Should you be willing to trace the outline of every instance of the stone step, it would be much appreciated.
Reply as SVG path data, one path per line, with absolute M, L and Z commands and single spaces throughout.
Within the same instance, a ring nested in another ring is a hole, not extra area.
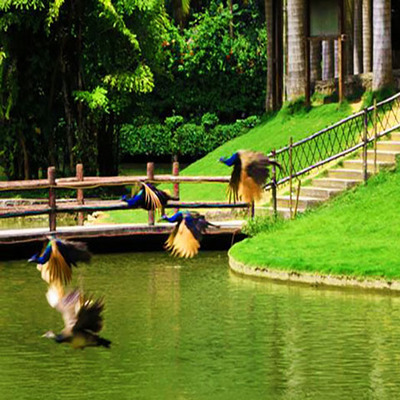
M 400 141 L 400 132 L 391 132 L 391 140 L 396 141 Z
M 316 206 L 317 205 L 323 201 L 321 198 L 310 197 L 300 196 L 299 199 L 298 204 L 298 208 L 300 209 L 304 209 Z M 290 208 L 290 197 L 291 196 L 288 195 L 284 196 L 278 196 L 277 199 L 277 207 L 280 208 Z M 296 197 L 294 194 L 292 197 L 292 207 L 294 210 L 296 203 Z
M 284 218 L 286 219 L 290 218 L 290 210 L 289 208 L 279 207 L 277 209 L 278 214 Z M 298 208 L 297 211 L 297 213 L 301 213 L 306 211 L 306 209 L 304 208 Z M 269 211 L 272 216 L 273 214 L 273 207 L 269 207 Z M 293 205 L 292 212 L 292 216 L 294 213 L 294 207 Z
M 385 161 L 395 163 L 396 161 L 396 156 L 400 154 L 400 152 L 396 151 L 383 151 L 379 150 L 378 152 L 377 150 L 377 160 L 380 161 Z M 367 153 L 367 158 L 371 160 L 375 159 L 374 158 L 374 150 L 368 150 Z
M 347 160 L 343 162 L 343 167 L 346 169 L 356 170 L 361 170 L 364 168 L 363 161 L 362 159 L 355 159 L 351 160 Z M 389 168 L 395 165 L 394 163 L 385 161 L 378 161 L 377 159 L 377 169 L 378 171 L 383 168 Z M 367 159 L 367 170 L 372 173 L 374 172 L 374 163 L 373 159 Z
M 390 140 L 385 140 L 383 141 L 378 141 L 377 144 L 377 150 L 384 151 L 396 151 L 400 152 L 400 141 Z
M 333 196 L 341 192 L 344 189 L 336 188 L 331 188 L 311 186 L 307 186 L 300 189 L 300 196 L 303 197 L 307 197 L 316 198 L 324 200 L 328 199 Z
M 358 180 L 354 179 L 350 179 L 328 178 L 317 178 L 312 181 L 312 185 L 318 187 L 334 188 L 343 189 L 347 189 L 356 185 L 362 182 L 362 179 Z
M 360 170 L 354 169 L 347 169 L 343 168 L 341 169 L 336 169 L 328 170 L 328 177 L 331 178 L 348 179 L 353 180 L 357 180 L 362 181 L 363 179 L 363 172 L 360 168 Z M 372 175 L 370 174 L 372 173 L 368 172 L 368 176 Z

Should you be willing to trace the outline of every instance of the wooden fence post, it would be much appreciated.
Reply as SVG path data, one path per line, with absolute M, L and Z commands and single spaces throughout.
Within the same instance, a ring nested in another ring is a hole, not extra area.
M 377 101 L 375 97 L 374 101 L 373 118 L 373 122 L 374 142 L 374 174 L 378 173 L 377 172 Z
M 293 137 L 290 137 L 289 146 L 289 204 L 290 214 L 290 218 L 291 220 L 293 215 L 292 210 L 292 198 L 293 182 L 292 184 L 293 176 L 293 161 L 292 157 L 293 141 Z
M 363 178 L 364 182 L 366 182 L 368 178 L 368 165 L 367 154 L 368 134 L 368 116 L 367 109 L 364 109 L 364 120 L 363 141 Z
M 154 163 L 152 162 L 148 162 L 147 165 L 147 177 L 148 181 L 150 181 L 154 180 Z M 150 225 L 154 225 L 155 221 L 155 215 L 153 210 L 149 210 L 148 213 L 148 224 Z
M 276 166 L 274 163 L 272 166 L 272 195 L 273 211 L 273 215 L 275 222 L 277 219 L 277 187 L 276 170 Z M 272 157 L 275 161 L 276 157 L 276 152 L 274 148 L 272 151 Z
M 172 168 L 172 175 L 175 176 L 179 176 L 179 162 L 177 161 L 173 161 Z M 173 186 L 173 197 L 179 199 L 180 193 L 179 183 L 174 183 Z M 179 212 L 179 208 L 177 208 L 176 207 L 175 212 Z
M 83 164 L 77 164 L 76 167 L 76 177 L 78 181 L 83 181 L 84 177 Z M 80 205 L 84 205 L 84 198 L 83 189 L 77 189 L 77 204 Z M 82 212 L 78 212 L 78 225 L 83 226 L 84 222 L 84 213 Z
M 56 184 L 56 173 L 55 168 L 56 167 L 52 166 L 48 168 L 47 174 L 50 187 L 49 188 L 49 208 L 50 206 L 51 210 L 49 213 L 49 228 L 51 232 L 57 231 L 56 230 L 56 211 L 55 213 L 56 205 L 56 195 L 54 187 Z

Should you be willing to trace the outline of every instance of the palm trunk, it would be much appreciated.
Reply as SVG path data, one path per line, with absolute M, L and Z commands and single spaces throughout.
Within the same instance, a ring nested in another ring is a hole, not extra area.
M 324 40 L 322 43 L 322 64 L 323 62 L 322 79 L 325 80 L 332 79 L 334 76 L 334 48 L 333 41 L 331 40 Z
M 339 66 L 338 59 L 339 61 L 338 54 L 338 40 L 335 40 L 334 43 L 334 77 L 337 78 L 338 78 L 339 74 Z
M 361 0 L 354 0 L 354 24 L 353 29 L 354 27 L 353 36 L 354 40 L 353 55 L 354 71 L 354 75 L 362 74 L 362 31 L 362 27 Z
M 322 72 L 321 65 L 322 55 L 321 42 L 319 41 L 311 41 L 310 48 L 310 79 L 312 83 L 316 81 L 316 80 L 320 80 L 322 76 Z
M 266 91 L 265 108 L 267 112 L 274 110 L 274 73 L 273 75 L 274 67 L 274 57 L 273 34 L 273 0 L 265 0 L 265 17 L 267 33 L 267 74 Z
M 305 95 L 305 82 L 306 78 L 305 63 L 305 47 L 304 40 L 305 36 L 304 15 L 304 0 L 287 0 L 287 27 L 288 31 L 287 40 L 288 62 L 287 71 L 287 96 L 289 101 L 293 101 L 299 97 Z
M 345 68 L 346 70 L 345 75 L 353 75 L 353 8 L 353 4 L 354 6 L 353 0 L 344 0 L 345 4 L 345 23 L 344 21 L 345 28 L 346 40 L 345 44 L 346 62 Z
M 371 11 L 371 0 L 362 0 L 362 22 L 363 40 L 362 38 L 363 44 L 363 73 L 370 72 L 372 68 L 372 44 Z
M 374 0 L 373 7 L 373 58 L 373 90 L 377 90 L 391 86 L 393 81 L 392 70 L 392 58 L 391 35 L 391 0 Z

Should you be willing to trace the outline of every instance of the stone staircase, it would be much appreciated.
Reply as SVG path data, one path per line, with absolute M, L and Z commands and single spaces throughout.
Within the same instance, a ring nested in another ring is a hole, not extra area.
M 299 197 L 297 212 L 303 212 L 308 209 L 316 206 L 336 195 L 362 182 L 363 180 L 363 164 L 362 155 L 360 152 L 355 159 L 344 160 L 334 167 L 327 169 L 323 177 L 317 177 L 312 179 L 309 185 L 301 187 Z M 400 154 L 400 132 L 392 132 L 391 137 L 377 142 L 377 173 L 380 169 L 394 167 L 396 162 L 396 156 Z M 277 195 L 277 212 L 286 218 L 290 217 L 290 195 Z M 367 171 L 369 176 L 374 175 L 374 150 L 367 150 Z M 297 192 L 296 194 L 297 181 L 293 180 L 292 207 L 292 212 L 294 212 Z

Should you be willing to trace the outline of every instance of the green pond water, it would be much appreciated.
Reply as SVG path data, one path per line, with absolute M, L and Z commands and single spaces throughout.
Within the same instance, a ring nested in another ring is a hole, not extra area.
M 323 289 L 252 280 L 235 275 L 229 271 L 225 252 L 204 252 L 193 260 L 177 260 L 161 252 L 95 255 L 92 263 L 75 270 L 74 283 L 96 296 L 104 296 L 106 307 L 104 314 L 105 326 L 101 335 L 113 341 L 111 349 L 91 348 L 76 350 L 64 344 L 57 344 L 40 336 L 47 330 L 62 330 L 62 317 L 46 303 L 46 286 L 35 267 L 22 261 L 0 262 L 0 399 L 119 399 L 375 399 L 400 399 L 400 297 L 360 291 Z

